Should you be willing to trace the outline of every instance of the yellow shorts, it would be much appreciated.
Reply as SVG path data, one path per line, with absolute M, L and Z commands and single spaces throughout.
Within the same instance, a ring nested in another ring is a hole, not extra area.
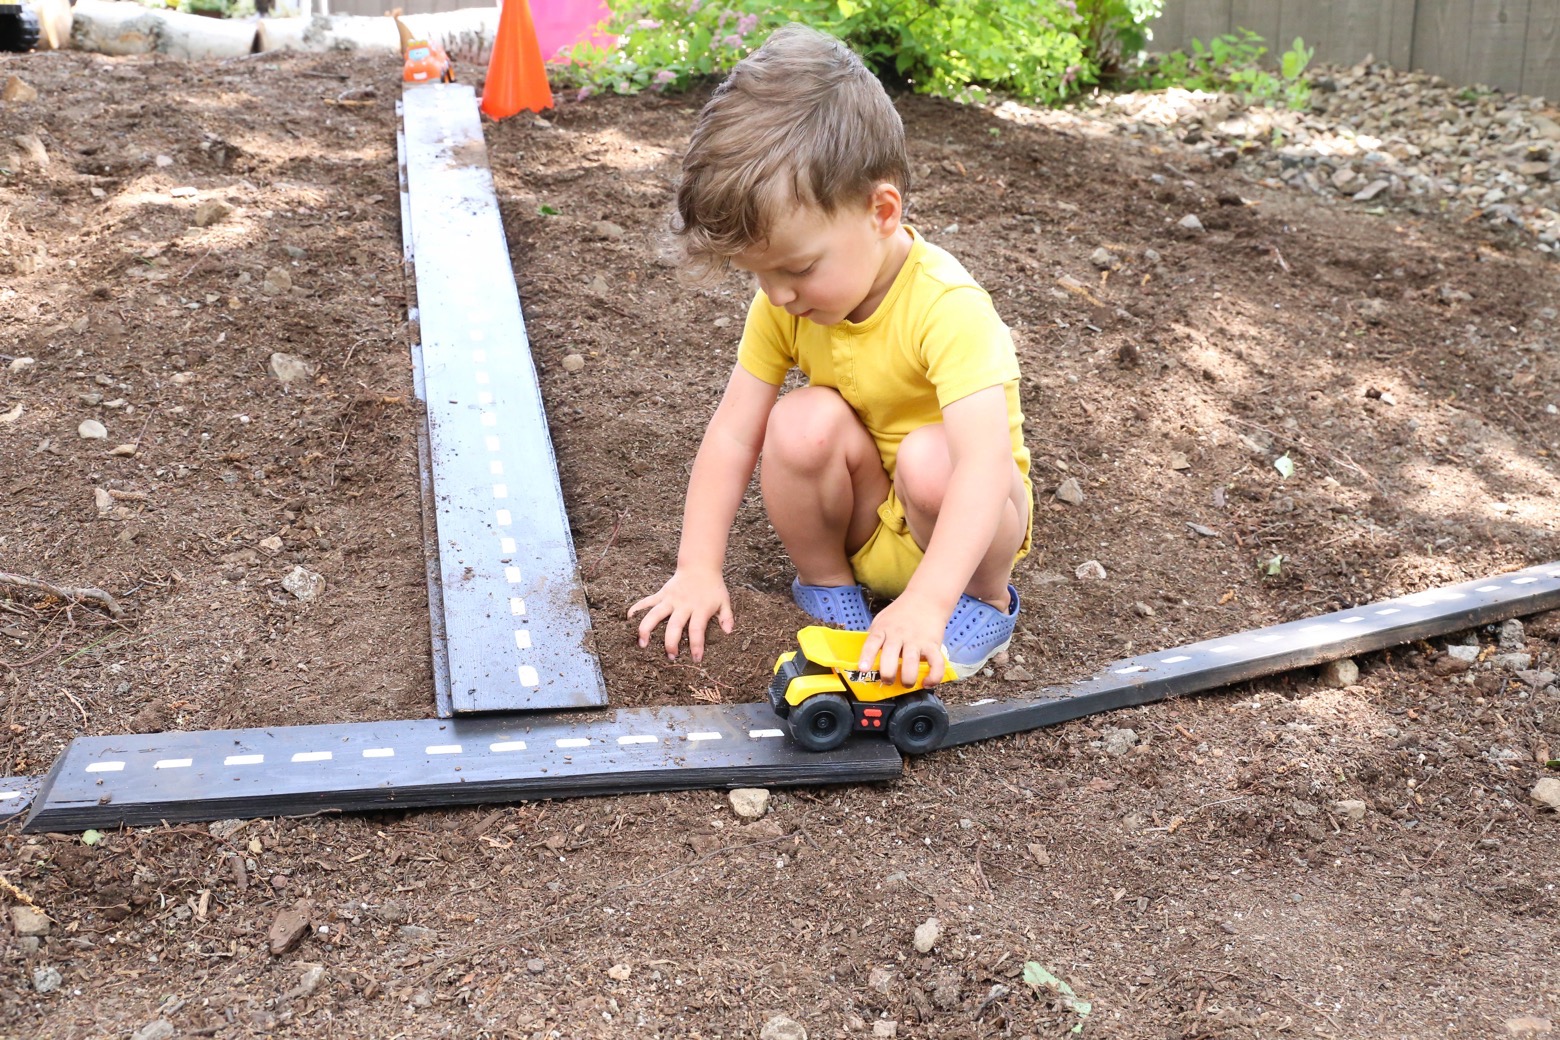
M 849 562 L 856 580 L 867 589 L 882 597 L 894 598 L 902 593 L 925 554 L 910 532 L 903 504 L 898 498 L 896 489 L 891 483 L 887 498 L 878 508 L 879 524 L 863 546 L 849 558 Z M 1033 509 L 1031 504 L 1029 526 L 1024 541 L 1015 556 L 1015 562 L 1029 553 L 1032 543 Z M 1026 478 L 1025 483 L 1032 500 L 1032 488 Z

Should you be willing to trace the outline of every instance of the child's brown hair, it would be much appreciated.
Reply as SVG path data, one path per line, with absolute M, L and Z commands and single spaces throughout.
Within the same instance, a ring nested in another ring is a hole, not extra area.
M 906 193 L 910 175 L 901 120 L 881 84 L 853 52 L 836 38 L 794 23 L 778 30 L 755 52 L 739 62 L 704 107 L 692 135 L 677 196 L 679 234 L 688 258 L 698 264 L 721 268 L 729 258 L 765 241 L 773 220 L 789 204 L 814 205 L 830 215 L 846 204 L 865 203 L 876 184 L 887 181 Z

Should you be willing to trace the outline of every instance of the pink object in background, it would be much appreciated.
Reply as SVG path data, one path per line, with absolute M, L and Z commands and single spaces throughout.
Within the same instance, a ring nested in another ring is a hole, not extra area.
M 605 0 L 531 0 L 530 7 L 541 52 L 546 60 L 551 60 L 560 51 L 586 40 L 604 46 L 610 45 L 614 39 L 611 35 L 596 31 L 596 26 L 610 17 L 610 11 Z

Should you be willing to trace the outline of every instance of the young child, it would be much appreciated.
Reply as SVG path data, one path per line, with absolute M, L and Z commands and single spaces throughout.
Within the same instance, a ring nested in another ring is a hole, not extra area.
M 902 124 L 882 86 L 847 47 L 829 36 L 794 24 L 780 30 L 732 71 L 704 108 L 691 138 L 678 195 L 679 231 L 690 259 L 710 268 L 748 271 L 757 282 L 732 374 L 693 463 L 675 572 L 660 590 L 632 605 L 642 647 L 664 621 L 666 653 L 675 659 L 685 629 L 693 661 L 701 661 L 710 620 L 730 634 L 734 618 L 722 571 L 729 530 L 760 456 L 762 496 L 771 522 L 798 572 L 792 591 L 797 605 L 826 625 L 868 632 L 859 666 L 912 682 L 922 660 L 929 662 L 928 684 L 942 681 L 944 646 L 960 677 L 974 672 L 1010 643 L 1020 601 L 1008 578 L 1029 547 L 1031 500 L 1014 346 L 990 299 L 955 259 L 901 222 L 909 171 Z M 779 397 L 779 389 L 792 366 L 806 374 L 808 385 Z M 873 618 L 863 588 L 893 601 Z

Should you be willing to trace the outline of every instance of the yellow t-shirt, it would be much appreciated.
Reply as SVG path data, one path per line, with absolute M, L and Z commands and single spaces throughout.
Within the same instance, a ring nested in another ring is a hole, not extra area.
M 867 320 L 826 326 L 788 314 L 759 291 L 751 303 L 738 353 L 738 363 L 753 376 L 778 387 L 792 367 L 800 369 L 812 384 L 834 388 L 849 403 L 874 438 L 886 471 L 892 478 L 899 444 L 912 429 L 942 421 L 941 408 L 971 394 L 1000 384 L 1005 390 L 1013 457 L 1027 481 L 1031 460 L 1023 436 L 1016 355 L 1009 330 L 998 316 L 990 298 L 953 256 L 912 232 L 912 248 L 883 301 Z

